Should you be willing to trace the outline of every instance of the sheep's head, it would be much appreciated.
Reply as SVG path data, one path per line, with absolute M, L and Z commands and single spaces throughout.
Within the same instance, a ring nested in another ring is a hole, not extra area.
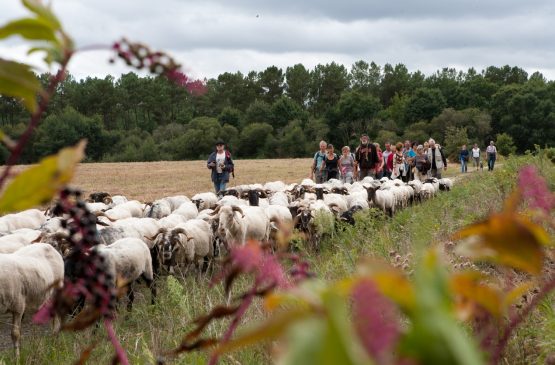
M 192 201 L 196 206 L 198 210 L 201 210 L 200 207 L 204 202 L 204 200 L 202 199 L 193 199 Z
M 244 214 L 241 208 L 237 206 L 222 206 L 218 209 L 219 213 L 219 223 L 217 233 L 220 237 L 225 237 L 226 234 L 226 230 L 230 227 L 234 225 L 236 217 L 236 212 L 240 213 L 243 218 Z
M 314 217 L 312 210 L 308 208 L 304 207 L 300 207 L 299 210 L 297 217 L 299 229 L 306 232 L 309 231 L 311 223 Z
M 153 242 L 153 246 L 158 247 L 158 258 L 161 264 L 171 266 L 172 253 L 171 244 L 171 233 L 165 228 L 161 228 L 158 232 L 154 237 L 145 237 Z

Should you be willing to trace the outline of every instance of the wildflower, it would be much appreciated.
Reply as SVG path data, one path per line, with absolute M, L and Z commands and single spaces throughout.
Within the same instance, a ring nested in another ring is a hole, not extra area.
M 550 191 L 545 179 L 538 172 L 535 166 L 528 165 L 519 170 L 518 183 L 519 187 L 524 200 L 528 201 L 530 207 L 534 209 L 539 209 L 548 214 L 555 206 L 555 197 L 551 191 Z
M 368 279 L 363 279 L 354 286 L 352 291 L 353 307 L 353 314 L 355 329 L 362 343 L 368 354 L 372 356 L 378 363 L 388 363 L 388 358 L 391 354 L 400 337 L 400 333 L 397 316 L 393 309 L 393 304 L 388 301 L 378 290 L 374 282 Z

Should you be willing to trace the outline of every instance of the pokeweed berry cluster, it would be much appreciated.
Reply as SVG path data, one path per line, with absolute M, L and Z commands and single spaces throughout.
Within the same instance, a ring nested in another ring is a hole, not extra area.
M 146 69 L 152 74 L 164 76 L 177 85 L 185 88 L 190 92 L 194 94 L 201 94 L 207 91 L 203 81 L 190 79 L 187 75 L 180 71 L 181 65 L 174 60 L 174 58 L 163 52 L 159 51 L 153 51 L 147 46 L 141 43 L 131 42 L 124 37 L 120 41 L 116 42 L 112 45 L 112 49 L 116 52 L 117 56 L 121 59 L 128 65 L 139 70 Z M 115 62 L 115 57 L 109 60 L 111 63 Z
M 53 210 L 54 215 L 66 217 L 62 220 L 62 225 L 69 233 L 67 239 L 70 248 L 65 260 L 65 276 L 63 288 L 57 290 L 52 300 L 35 315 L 35 322 L 45 322 L 56 315 L 62 318 L 71 313 L 85 302 L 90 303 L 71 323 L 64 325 L 63 329 L 71 329 L 75 330 L 85 328 L 92 324 L 101 318 L 112 319 L 115 313 L 116 295 L 115 279 L 106 269 L 105 258 L 92 248 L 99 243 L 99 236 L 96 227 L 96 216 L 87 209 L 85 203 L 81 199 L 81 191 L 67 188 L 61 191 L 59 200 Z

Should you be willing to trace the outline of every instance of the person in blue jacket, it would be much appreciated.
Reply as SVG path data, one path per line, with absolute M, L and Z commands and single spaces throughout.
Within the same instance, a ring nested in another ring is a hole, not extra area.
M 216 141 L 216 151 L 212 152 L 208 158 L 207 166 L 211 171 L 211 179 L 214 184 L 216 195 L 226 189 L 226 185 L 229 181 L 230 174 L 234 174 L 234 164 L 232 160 L 230 152 L 225 149 L 225 143 L 221 140 Z

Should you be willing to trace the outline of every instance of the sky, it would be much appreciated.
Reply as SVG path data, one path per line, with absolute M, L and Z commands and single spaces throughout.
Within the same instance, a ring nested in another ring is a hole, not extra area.
M 375 61 L 378 65 L 404 63 L 412 73 L 418 69 L 428 75 L 444 67 L 454 67 L 462 71 L 474 66 L 478 71 L 490 65 L 500 66 L 507 65 L 523 67 L 530 74 L 539 70 L 548 79 L 555 80 L 555 0 L 405 0 L 345 0 L 341 1 L 321 0 L 155 0 L 51 0 L 52 7 L 79 48 L 105 48 L 123 36 L 131 40 L 144 42 L 152 48 L 167 51 L 180 63 L 187 74 L 195 78 L 213 78 L 224 72 L 262 71 L 272 65 L 284 68 L 300 63 L 309 68 L 334 61 L 345 65 L 348 69 L 358 60 Z M 108 74 L 117 76 L 130 70 L 121 63 L 109 64 L 110 51 L 97 50 L 78 53 L 68 66 L 70 71 L 78 80 L 87 76 L 102 77 Z M 0 41 L 0 57 L 33 63 L 40 72 L 48 70 L 37 57 L 29 58 L 26 54 L 29 44 L 16 37 Z M 18 0 L 0 0 L 0 25 L 27 14 Z

